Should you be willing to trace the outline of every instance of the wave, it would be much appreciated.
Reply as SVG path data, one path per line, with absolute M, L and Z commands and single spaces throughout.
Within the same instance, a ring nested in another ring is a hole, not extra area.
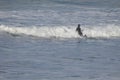
M 84 33 L 89 37 L 96 38 L 116 38 L 120 37 L 120 27 L 116 25 L 106 25 L 102 26 L 94 26 L 89 28 L 85 28 L 83 32 Z
M 59 38 L 76 38 L 80 36 L 76 33 L 74 28 L 64 27 L 65 26 L 57 27 L 44 27 L 46 26 L 42 27 L 13 27 L 2 25 L 0 27 L 0 31 L 4 31 L 15 35 L 27 35 L 41 37 L 48 38 L 52 37 Z
M 37 27 L 13 27 L 4 25 L 0 25 L 0 31 L 2 31 L 15 35 L 27 35 L 39 37 L 48 38 L 80 38 L 80 37 L 76 31 L 75 30 L 76 28 L 71 26 L 71 27 L 66 26 L 50 27 L 44 27 L 46 26 L 40 27 L 35 26 Z M 85 27 L 84 28 L 82 27 L 83 34 L 87 36 L 89 38 L 107 38 L 120 37 L 120 27 L 115 25 L 109 25 L 105 26 L 101 26 Z

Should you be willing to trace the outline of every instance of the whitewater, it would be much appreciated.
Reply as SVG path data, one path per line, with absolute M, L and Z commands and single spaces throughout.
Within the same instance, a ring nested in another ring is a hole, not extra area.
M 64 26 L 60 26 L 54 27 L 56 26 L 52 27 L 11 27 L 3 25 L 0 25 L 0 30 L 3 31 L 4 31 L 11 34 L 16 35 L 24 35 L 33 36 L 47 38 L 80 38 L 80 37 L 76 31 L 76 30 L 75 26 L 74 29 L 71 25 L 71 27 Z M 82 28 L 82 30 L 83 34 L 87 36 L 89 38 L 119 38 L 120 36 L 120 28 L 119 26 L 111 25 L 106 25 L 108 26 L 104 26 L 104 29 L 102 25 L 102 27 L 95 27 L 93 26 L 92 28 L 86 27 Z
M 91 0 L 93 1 L 87 0 L 0 0 L 0 80 L 120 80 L 120 9 L 119 0 Z M 80 37 L 76 31 L 78 24 L 81 24 L 81 29 L 84 36 Z

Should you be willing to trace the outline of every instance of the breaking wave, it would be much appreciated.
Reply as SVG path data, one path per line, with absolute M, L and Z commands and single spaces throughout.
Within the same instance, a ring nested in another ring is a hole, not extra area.
M 71 26 L 71 27 L 64 26 L 52 27 L 44 27 L 46 26 L 40 27 L 35 26 L 37 27 L 13 27 L 4 25 L 0 25 L 0 31 L 2 31 L 15 35 L 27 35 L 41 37 L 45 38 L 49 38 L 53 37 L 54 38 L 78 38 L 80 37 L 76 31 L 75 30 L 76 28 Z M 83 34 L 87 36 L 89 38 L 109 38 L 116 37 L 120 37 L 120 27 L 115 25 L 109 25 L 105 26 L 101 26 L 85 27 L 83 28 L 82 26 L 82 28 Z

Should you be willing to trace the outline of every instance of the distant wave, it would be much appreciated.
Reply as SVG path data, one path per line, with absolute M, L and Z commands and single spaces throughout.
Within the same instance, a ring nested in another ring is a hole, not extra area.
M 11 34 L 18 35 L 27 35 L 40 37 L 49 38 L 78 38 L 80 37 L 75 30 L 75 27 L 60 26 L 56 27 L 44 27 L 46 26 L 42 27 L 36 27 L 38 26 L 34 27 L 13 27 L 4 25 L 0 25 L 0 31 L 3 31 Z M 83 28 L 82 26 L 83 34 L 86 35 L 89 39 L 89 37 L 92 38 L 109 38 L 116 37 L 120 37 L 120 27 L 118 26 L 112 25 L 108 25 L 106 26 L 100 26 L 102 27 L 98 26 L 89 27 L 85 27 Z

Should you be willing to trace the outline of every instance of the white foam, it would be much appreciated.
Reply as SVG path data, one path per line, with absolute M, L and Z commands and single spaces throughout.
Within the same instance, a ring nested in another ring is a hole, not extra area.
M 97 38 L 107 38 L 120 37 L 120 27 L 115 25 L 108 25 L 104 26 L 96 26 L 88 28 L 85 28 L 83 32 L 85 34 L 90 37 Z
M 3 31 L 13 34 L 24 35 L 22 34 L 26 35 L 30 35 L 39 37 L 43 37 L 47 38 L 51 37 L 62 38 L 75 38 L 79 37 L 79 36 L 75 30 L 74 28 L 70 28 L 62 26 L 63 27 L 11 27 L 3 25 L 1 25 L 0 28 L 1 31 Z
M 72 27 L 63 26 L 53 27 L 13 27 L 2 25 L 0 25 L 0 31 L 4 31 L 12 34 L 23 35 L 28 35 L 47 38 L 53 37 L 58 38 L 76 38 L 80 37 L 76 31 L 75 30 L 75 26 L 74 28 Z M 83 32 L 84 33 L 82 34 L 87 35 L 87 37 L 96 38 L 109 38 L 116 37 L 120 37 L 120 28 L 119 26 L 111 25 L 106 25 L 108 26 L 103 26 L 99 27 L 101 26 L 89 27 L 85 27 L 83 28 L 82 26 Z

